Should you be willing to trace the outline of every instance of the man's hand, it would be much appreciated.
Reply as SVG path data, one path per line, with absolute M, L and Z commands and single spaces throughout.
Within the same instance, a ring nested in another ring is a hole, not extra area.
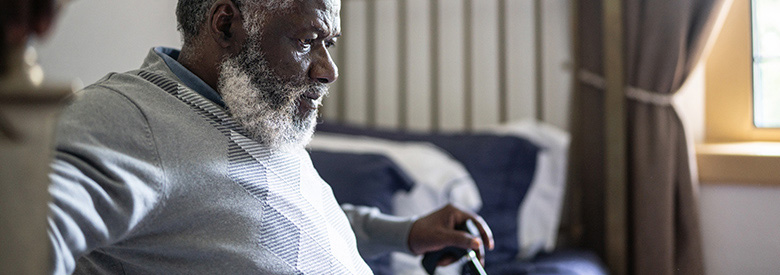
M 477 215 L 450 205 L 444 207 L 415 221 L 411 229 L 408 240 L 408 244 L 410 249 L 414 254 L 419 255 L 427 252 L 440 250 L 448 246 L 453 246 L 468 249 L 474 249 L 484 266 L 484 243 L 491 251 L 494 247 L 494 242 L 491 230 L 483 219 Z M 455 229 L 456 225 L 461 224 L 470 219 L 473 220 L 480 232 L 480 236 L 473 236 L 466 232 Z M 448 265 L 459 259 L 444 258 L 437 264 L 442 265 Z

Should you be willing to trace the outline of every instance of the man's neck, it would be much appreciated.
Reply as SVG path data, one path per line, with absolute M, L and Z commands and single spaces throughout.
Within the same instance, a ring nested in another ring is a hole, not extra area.
M 200 49 L 195 49 L 193 46 L 185 44 L 182 48 L 177 61 L 183 66 L 189 70 L 212 88 L 219 93 L 217 88 L 218 76 L 219 61 L 214 58 L 214 55 L 202 54 L 197 54 L 205 52 Z

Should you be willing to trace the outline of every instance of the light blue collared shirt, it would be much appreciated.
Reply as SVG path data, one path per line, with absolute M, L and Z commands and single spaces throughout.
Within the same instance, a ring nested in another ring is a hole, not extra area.
M 226 109 L 226 106 L 220 94 L 207 84 L 201 79 L 177 61 L 180 53 L 180 50 L 164 47 L 155 47 L 154 50 L 164 61 L 169 68 L 186 86 L 208 99 Z

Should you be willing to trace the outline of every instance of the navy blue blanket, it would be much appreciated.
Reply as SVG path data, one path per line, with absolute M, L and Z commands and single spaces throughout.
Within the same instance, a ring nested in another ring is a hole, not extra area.
M 490 265 L 513 261 L 519 252 L 518 231 L 518 210 L 532 182 L 536 166 L 537 155 L 540 149 L 529 141 L 518 137 L 483 134 L 429 134 L 374 130 L 342 125 L 324 123 L 318 126 L 317 132 L 370 136 L 398 141 L 423 141 L 430 142 L 450 153 L 453 157 L 464 165 L 475 181 L 482 197 L 483 207 L 479 213 L 492 228 L 496 242 L 496 249 L 486 253 L 486 264 Z
M 570 250 L 563 250 L 550 253 L 543 253 L 527 261 L 518 260 L 501 263 L 497 263 L 485 266 L 486 272 L 491 275 L 576 275 L 605 275 L 609 273 L 604 265 L 596 254 L 588 251 Z

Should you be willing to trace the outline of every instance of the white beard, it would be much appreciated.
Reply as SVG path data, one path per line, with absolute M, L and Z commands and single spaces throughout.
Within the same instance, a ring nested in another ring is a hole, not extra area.
M 245 47 L 237 56 L 226 59 L 221 65 L 221 70 L 218 83 L 224 101 L 234 119 L 245 129 L 250 138 L 274 150 L 285 151 L 300 149 L 310 142 L 316 125 L 317 114 L 316 110 L 308 111 L 301 116 L 298 111 L 299 99 L 307 90 L 317 90 L 323 95 L 317 102 L 318 107 L 327 91 L 327 87 L 323 84 L 308 83 L 305 79 L 288 81 L 283 80 L 270 69 L 256 40 L 249 38 Z

